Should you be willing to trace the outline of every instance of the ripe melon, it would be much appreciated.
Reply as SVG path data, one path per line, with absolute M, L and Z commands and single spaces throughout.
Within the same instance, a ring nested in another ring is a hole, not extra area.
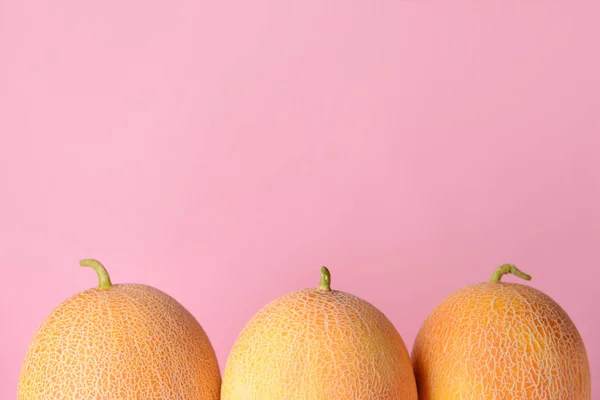
M 186 399 L 193 400 L 218 400 L 221 380 L 220 372 L 213 348 L 206 334 L 194 317 L 180 304 L 170 296 L 152 287 L 139 284 L 112 284 L 104 267 L 94 259 L 81 260 L 81 265 L 95 268 L 99 278 L 99 286 L 80 293 L 63 302 L 44 321 L 35 335 L 24 360 L 18 386 L 18 400 L 76 399 L 81 400 L 131 400 L 135 399 L 154 400 Z
M 385 315 L 371 304 L 353 295 L 331 289 L 329 271 L 323 266 L 320 287 L 296 291 L 275 300 L 258 312 L 245 327 L 237 339 L 229 356 L 224 373 L 221 400 L 417 400 L 416 386 L 409 355 L 401 336 Z
M 473 399 L 524 400 L 591 400 L 590 369 L 586 350 L 580 334 L 566 312 L 545 294 L 527 285 L 499 282 L 504 274 L 511 273 L 527 280 L 532 279 L 512 265 L 506 264 L 499 267 L 494 273 L 490 282 L 468 286 L 450 295 L 430 314 L 419 331 L 413 347 L 412 356 L 420 400 L 454 399 L 469 400 Z

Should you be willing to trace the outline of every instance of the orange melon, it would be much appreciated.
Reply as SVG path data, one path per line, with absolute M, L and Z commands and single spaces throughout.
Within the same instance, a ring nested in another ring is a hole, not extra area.
M 81 265 L 94 268 L 99 276 L 99 286 L 80 293 L 63 302 L 46 318 L 36 333 L 28 349 L 22 368 L 18 386 L 18 400 L 78 399 L 83 400 L 180 399 L 219 400 L 221 376 L 213 348 L 203 329 L 192 315 L 172 297 L 152 287 L 139 284 L 112 284 L 104 267 L 97 260 L 81 260 Z
M 499 282 L 504 274 L 511 273 L 529 281 L 531 277 L 509 264 L 500 267 L 495 271 L 490 282 L 471 285 L 451 294 L 430 314 L 419 331 L 411 354 L 413 362 L 420 400 L 450 399 L 547 400 L 591 400 L 590 369 L 586 350 L 580 334 L 566 312 L 547 295 L 527 285 Z
M 237 339 L 228 358 L 224 373 L 221 400 L 400 400 L 417 400 L 415 381 L 408 351 L 400 335 L 385 315 L 371 304 L 353 295 L 331 289 L 329 271 L 323 266 L 320 287 L 296 291 L 274 300 L 256 314 L 246 326 Z

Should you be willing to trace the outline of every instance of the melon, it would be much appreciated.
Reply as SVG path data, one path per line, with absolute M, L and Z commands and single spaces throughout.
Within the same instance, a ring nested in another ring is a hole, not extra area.
M 37 331 L 27 351 L 22 367 L 18 385 L 18 400 L 76 399 L 81 400 L 131 400 L 135 399 L 154 400 L 186 399 L 193 400 L 218 400 L 221 380 L 220 372 L 214 350 L 205 332 L 194 317 L 176 300 L 156 288 L 139 284 L 113 284 L 105 268 L 96 259 L 81 260 L 80 265 L 94 268 L 99 278 L 99 286 L 79 293 L 63 302 L 46 318 Z
M 411 353 L 420 400 L 454 399 L 469 400 L 473 399 L 524 400 L 591 400 L 591 378 L 588 358 L 582 338 L 569 316 L 552 298 L 529 285 L 501 282 L 502 275 L 510 273 L 526 280 L 532 279 L 513 265 L 505 264 L 496 269 L 489 282 L 474 284 L 457 291 L 448 297 L 428 316 L 418 333 Z
M 417 400 L 416 385 L 408 351 L 399 333 L 385 315 L 370 303 L 351 294 L 331 289 L 331 274 L 324 266 L 321 270 L 321 281 L 318 287 L 295 291 L 274 300 L 259 311 L 246 325 L 235 342 L 226 363 L 221 394 L 221 400 Z

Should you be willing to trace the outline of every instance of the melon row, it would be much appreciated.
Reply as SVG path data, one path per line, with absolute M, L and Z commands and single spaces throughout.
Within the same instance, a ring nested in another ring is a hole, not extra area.
M 198 321 L 174 298 L 155 288 L 139 284 L 113 284 L 104 266 L 95 259 L 84 259 L 79 264 L 96 270 L 98 286 L 75 295 L 60 304 L 42 323 L 29 346 L 21 370 L 17 392 L 18 400 L 131 400 L 135 399 L 154 400 L 453 400 L 591 400 L 589 360 L 581 336 L 565 311 L 548 296 L 528 285 L 502 282 L 502 275 L 513 274 L 528 281 L 532 278 L 512 265 L 502 265 L 494 271 L 491 280 L 460 289 L 449 296 L 428 316 L 419 331 L 410 355 L 401 336 L 385 314 L 370 303 L 354 295 L 332 288 L 330 271 L 322 266 L 319 286 L 295 291 L 274 300 L 259 311 L 240 333 L 228 357 L 222 377 L 212 344 Z

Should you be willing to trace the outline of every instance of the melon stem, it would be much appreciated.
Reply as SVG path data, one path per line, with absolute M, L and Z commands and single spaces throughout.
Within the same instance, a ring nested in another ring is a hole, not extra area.
M 328 292 L 331 291 L 331 276 L 330 272 L 327 267 L 323 266 L 321 268 L 321 277 L 319 286 L 319 290 Z
M 96 272 L 98 276 L 99 282 L 98 289 L 109 289 L 113 286 L 110 279 L 109 275 L 104 266 L 98 261 L 94 259 L 84 259 L 79 262 L 80 266 L 93 268 Z
M 531 276 L 521 271 L 515 266 L 511 264 L 503 264 L 497 268 L 494 272 L 490 281 L 494 283 L 500 282 L 502 276 L 510 273 L 516 276 L 525 280 L 531 280 Z

